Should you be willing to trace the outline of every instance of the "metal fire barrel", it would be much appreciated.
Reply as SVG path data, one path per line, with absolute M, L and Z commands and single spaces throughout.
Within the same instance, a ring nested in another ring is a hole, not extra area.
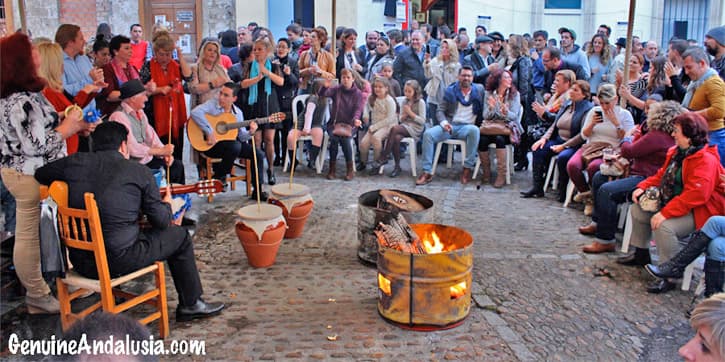
M 358 256 L 362 261 L 373 264 L 377 264 L 378 254 L 378 241 L 374 231 L 376 227 L 386 216 L 390 214 L 389 210 L 378 208 L 379 202 L 382 193 L 389 192 L 402 194 L 418 203 L 422 208 L 422 210 L 416 211 L 409 211 L 401 210 L 400 212 L 408 223 L 424 223 L 433 221 L 433 201 L 426 197 L 420 195 L 399 190 L 375 190 L 364 193 L 358 197 L 358 227 L 357 232 L 359 244 L 358 251 Z
M 434 229 L 443 244 L 456 246 L 454 250 L 431 254 L 413 254 L 383 247 L 379 248 L 378 263 L 378 311 L 383 318 L 403 328 L 418 330 L 435 330 L 452 328 L 461 324 L 470 312 L 473 260 L 472 249 L 473 239 L 469 233 L 462 229 L 450 226 L 431 224 L 412 224 L 411 227 L 422 239 L 424 234 Z

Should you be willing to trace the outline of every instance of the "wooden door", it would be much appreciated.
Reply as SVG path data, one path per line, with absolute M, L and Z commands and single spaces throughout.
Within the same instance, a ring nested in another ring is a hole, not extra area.
M 177 39 L 184 55 L 188 59 L 196 59 L 198 39 L 197 28 L 198 18 L 201 14 L 197 13 L 196 0 L 152 0 L 145 3 L 145 27 L 149 32 L 148 36 L 151 37 L 150 31 L 155 24 L 162 24 L 167 28 L 175 39 Z

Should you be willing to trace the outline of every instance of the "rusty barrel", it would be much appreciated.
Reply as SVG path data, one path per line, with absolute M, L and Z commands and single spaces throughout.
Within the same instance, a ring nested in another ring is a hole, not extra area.
M 379 208 L 379 201 L 381 197 L 381 192 L 386 193 L 397 193 L 406 197 L 414 201 L 420 206 L 420 210 L 412 211 L 401 210 L 401 213 L 409 224 L 432 222 L 433 214 L 433 201 L 426 197 L 420 195 L 399 190 L 374 190 L 361 194 L 358 199 L 358 227 L 357 232 L 359 244 L 358 251 L 358 258 L 364 262 L 376 264 L 378 256 L 378 242 L 374 230 L 377 224 L 386 216 L 391 212 L 388 210 Z
M 472 250 L 473 240 L 470 234 L 462 229 L 451 226 L 432 224 L 414 224 L 410 226 L 422 239 L 434 229 L 447 251 L 431 254 L 413 254 L 387 248 L 380 248 L 377 262 L 378 274 L 378 312 L 385 319 L 403 328 L 417 330 L 433 330 L 453 328 L 461 324 L 470 312 L 473 259 Z

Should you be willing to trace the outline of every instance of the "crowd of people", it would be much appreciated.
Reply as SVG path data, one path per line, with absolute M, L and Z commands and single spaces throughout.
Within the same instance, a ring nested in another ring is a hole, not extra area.
M 336 179 L 338 148 L 345 158 L 344 181 L 367 168 L 373 176 L 393 158 L 392 178 L 401 175 L 402 140 L 411 137 L 420 149 L 422 171 L 414 183 L 420 186 L 433 182 L 434 152 L 439 143 L 452 138 L 465 142 L 460 183 L 470 183 L 478 161 L 482 169 L 481 183 L 505 188 L 507 147 L 514 147 L 515 171 L 527 171 L 531 151 L 533 187 L 520 193 L 523 198 L 544 198 L 546 168 L 554 157 L 558 171 L 558 202 L 565 201 L 567 184 L 571 182 L 592 221 L 578 230 L 596 239 L 582 250 L 587 253 L 613 252 L 618 204 L 631 201 L 634 253 L 618 260 L 623 264 L 645 266 L 658 278 L 647 290 L 654 293 L 666 292 L 692 258 L 706 252 L 706 296 L 721 292 L 725 273 L 725 82 L 725 26 L 709 29 L 702 47 L 674 37 L 661 52 L 656 42 L 632 39 L 630 58 L 626 60 L 627 39 L 610 40 L 611 28 L 601 24 L 592 37 L 580 45 L 574 29 L 559 28 L 559 47 L 552 46 L 547 31 L 508 35 L 478 25 L 473 32 L 413 22 L 411 31 L 368 29 L 359 47 L 355 28 L 338 27 L 332 35 L 325 27 L 306 28 L 291 23 L 283 37 L 275 38 L 269 29 L 252 24 L 202 40 L 195 55 L 186 56 L 168 31 L 157 24 L 146 39 L 142 25 L 134 24 L 127 35 L 114 35 L 104 26 L 88 45 L 79 26 L 63 23 L 52 40 L 15 34 L 2 38 L 2 83 L 0 94 L 0 146 L 3 187 L 14 197 L 17 212 L 14 260 L 20 280 L 27 289 L 26 303 L 38 311 L 57 312 L 58 304 L 40 275 L 38 186 L 60 179 L 71 183 L 71 194 L 92 190 L 78 175 L 60 170 L 74 164 L 133 169 L 145 170 L 127 182 L 145 185 L 138 197 L 153 204 L 142 207 L 159 221 L 151 232 L 128 230 L 134 237 L 108 249 L 119 260 L 171 237 L 179 238 L 173 249 L 153 253 L 150 259 L 175 261 L 171 268 L 180 296 L 179 315 L 183 318 L 217 314 L 224 305 L 203 302 L 195 265 L 185 257 L 194 253 L 183 232 L 164 224 L 167 215 L 155 183 L 147 185 L 153 170 L 169 166 L 171 182 L 186 183 L 183 164 L 184 126 L 188 119 L 201 129 L 207 147 L 193 152 L 198 165 L 202 156 L 222 159 L 214 165 L 212 177 L 225 183 L 237 158 L 255 158 L 259 161 L 249 172 L 270 185 L 276 184 L 276 169 L 289 159 L 299 136 L 310 136 L 307 167 L 312 168 L 322 152 L 323 138 L 329 138 L 329 165 L 326 179 Z M 230 113 L 236 122 L 251 120 L 234 139 L 220 139 L 209 118 Z M 102 217 L 122 218 L 113 199 L 98 199 Z M 652 239 L 658 246 L 660 265 L 650 265 L 649 244 Z M 641 197 L 657 193 L 655 208 L 643 207 Z M 267 199 L 261 185 L 255 183 L 251 198 Z M 85 114 L 97 110 L 103 122 L 87 122 Z M 299 108 L 292 107 L 297 95 L 309 95 Z M 689 244 L 680 252 L 680 241 L 692 235 Z M 114 272 L 122 273 L 129 264 L 119 262 Z M 285 115 L 283 122 L 270 121 L 278 112 Z M 114 181 L 102 183 L 104 187 L 125 187 Z M 106 160 L 97 158 L 101 151 L 109 153 Z M 185 94 L 189 94 L 191 109 L 186 108 Z

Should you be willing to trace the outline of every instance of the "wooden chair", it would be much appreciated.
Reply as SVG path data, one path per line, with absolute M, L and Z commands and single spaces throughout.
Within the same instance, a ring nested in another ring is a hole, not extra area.
M 230 172 L 230 176 L 226 180 L 230 183 L 230 187 L 232 191 L 236 190 L 235 185 L 237 181 L 244 181 L 246 184 L 246 191 L 247 195 L 251 195 L 252 183 L 251 177 L 248 177 L 251 165 L 251 161 L 248 159 L 244 159 L 246 171 L 244 175 L 235 175 L 235 167 L 242 168 L 241 164 L 235 162 L 235 163 Z M 200 152 L 198 154 L 203 163 L 203 167 L 199 168 L 199 179 L 211 180 L 213 175 L 212 165 L 215 163 L 221 162 L 221 158 L 212 158 L 207 156 Z M 214 198 L 214 194 L 209 194 L 207 197 L 208 202 L 212 202 Z
M 159 336 L 165 339 L 169 334 L 166 289 L 163 262 L 158 262 L 128 274 L 112 279 L 110 276 L 98 208 L 93 193 L 84 193 L 86 209 L 76 209 L 68 207 L 68 185 L 63 182 L 57 181 L 51 184 L 49 192 L 58 205 L 58 215 L 60 239 L 67 248 L 85 250 L 93 253 L 97 268 L 99 279 L 88 279 L 71 270 L 66 273 L 66 278 L 56 278 L 62 328 L 65 331 L 76 321 L 100 309 L 108 313 L 117 314 L 141 304 L 146 304 L 156 307 L 154 312 L 138 321 L 145 325 L 159 319 Z M 119 287 L 126 282 L 136 279 L 147 274 L 153 274 L 155 278 L 155 288 L 139 295 L 123 291 Z M 72 312 L 71 302 L 88 291 L 92 291 L 101 294 L 100 301 L 77 313 Z M 124 298 L 124 302 L 117 304 L 115 297 Z M 79 288 L 73 292 L 69 292 L 69 286 Z

